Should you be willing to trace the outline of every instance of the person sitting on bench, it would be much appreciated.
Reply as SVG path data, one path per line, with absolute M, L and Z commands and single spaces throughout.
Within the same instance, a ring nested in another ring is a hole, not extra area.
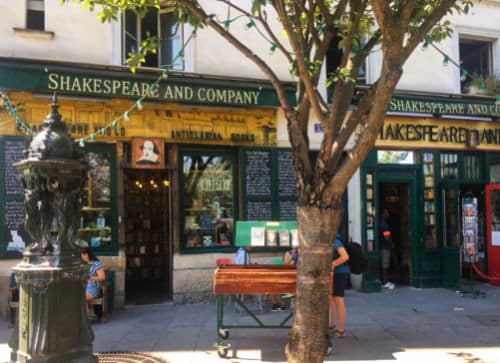
M 96 299 L 102 296 L 102 288 L 103 284 L 106 279 L 105 271 L 103 266 L 93 252 L 87 247 L 83 247 L 81 250 L 81 254 L 82 260 L 86 263 L 90 265 L 89 278 L 87 282 L 86 291 L 86 302 L 90 308 L 92 300 Z M 93 311 L 88 310 L 91 317 L 94 317 Z

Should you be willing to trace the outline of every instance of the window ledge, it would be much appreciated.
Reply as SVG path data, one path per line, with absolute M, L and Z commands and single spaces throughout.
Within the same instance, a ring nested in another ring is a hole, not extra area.
M 15 28 L 17 27 L 13 28 L 14 31 L 16 36 L 29 39 L 38 39 L 49 40 L 54 38 L 55 34 L 54 32 L 50 31 L 45 31 L 32 29 L 22 28 Z

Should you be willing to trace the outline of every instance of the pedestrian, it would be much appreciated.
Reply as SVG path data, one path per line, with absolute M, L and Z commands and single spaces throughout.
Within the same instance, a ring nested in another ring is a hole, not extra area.
M 331 266 L 333 277 L 332 281 L 333 283 L 332 293 L 329 297 L 330 313 L 330 321 L 329 334 L 330 336 L 334 335 L 338 337 L 343 337 L 345 333 L 345 328 L 346 312 L 344 300 L 345 290 L 350 273 L 350 269 L 348 264 L 349 256 L 341 240 L 341 236 L 337 235 L 334 244 L 334 254 Z M 337 325 L 334 324 L 337 317 Z
M 246 265 L 251 263 L 251 257 L 250 253 L 251 249 L 250 245 L 245 247 L 240 247 L 237 251 L 235 259 L 235 263 L 237 264 Z
M 392 235 L 390 226 L 389 221 L 390 214 L 388 208 L 384 207 L 382 211 L 380 224 L 379 225 L 379 243 L 381 263 L 382 275 L 382 283 L 384 288 L 391 289 L 395 289 L 395 284 L 389 281 L 388 277 L 388 273 L 390 265 L 391 253 L 392 243 L 393 245 Z

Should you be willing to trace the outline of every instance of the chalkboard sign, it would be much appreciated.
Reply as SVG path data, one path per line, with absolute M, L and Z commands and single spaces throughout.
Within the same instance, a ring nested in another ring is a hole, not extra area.
M 271 196 L 272 181 L 271 170 L 271 150 L 258 150 L 246 150 L 246 166 L 245 170 L 246 192 L 247 197 L 262 197 Z
M 295 221 L 297 217 L 296 216 L 296 202 L 294 201 L 280 201 L 279 204 L 280 220 L 285 221 Z
M 248 201 L 246 205 L 246 214 L 247 220 L 254 221 L 266 221 L 272 219 L 272 205 L 271 201 Z
M 19 139 L 15 140 L 11 139 L 6 139 L 4 145 L 4 162 L 5 172 L 4 176 L 5 180 L 5 195 L 22 195 L 23 191 L 20 179 L 20 170 L 13 165 L 19 161 L 24 158 L 23 152 L 26 148 L 26 144 L 24 139 Z
M 24 158 L 24 151 L 28 145 L 25 137 L 19 137 L 4 136 L 0 138 L 0 258 L 20 258 L 26 244 L 31 242 L 31 238 L 24 228 L 24 192 L 20 178 L 20 171 L 13 165 Z
M 29 241 L 27 233 L 24 228 L 24 201 L 6 201 L 4 209 L 4 229 L 5 253 L 7 257 L 21 257 L 21 254 L 27 242 Z
M 296 197 L 296 177 L 295 172 L 293 167 L 292 156 L 292 150 L 284 150 L 282 149 L 278 151 L 278 166 L 279 194 L 280 198 L 283 197 Z
M 243 220 L 252 221 L 292 221 L 296 220 L 296 211 L 295 207 L 296 197 L 296 178 L 293 166 L 291 149 L 279 148 L 259 148 L 251 149 L 249 148 L 242 151 L 242 167 L 241 171 L 243 176 Z

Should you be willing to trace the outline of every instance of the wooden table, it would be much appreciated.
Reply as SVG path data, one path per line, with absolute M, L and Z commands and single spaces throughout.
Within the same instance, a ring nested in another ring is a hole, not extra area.
M 290 312 L 279 324 L 266 324 L 259 319 L 245 304 L 241 296 L 244 295 L 261 295 L 265 294 L 276 295 L 291 293 L 295 293 L 296 289 L 296 267 L 293 265 L 267 265 L 252 264 L 248 265 L 223 265 L 217 268 L 214 273 L 213 284 L 213 291 L 216 296 L 217 318 L 217 340 L 216 345 L 218 353 L 222 357 L 226 357 L 229 346 L 221 344 L 221 338 L 226 340 L 229 336 L 228 328 L 289 328 L 292 326 L 288 322 L 291 318 L 294 312 Z M 224 324 L 223 320 L 224 316 L 224 295 L 237 295 L 236 303 L 257 323 L 252 325 L 234 325 Z

